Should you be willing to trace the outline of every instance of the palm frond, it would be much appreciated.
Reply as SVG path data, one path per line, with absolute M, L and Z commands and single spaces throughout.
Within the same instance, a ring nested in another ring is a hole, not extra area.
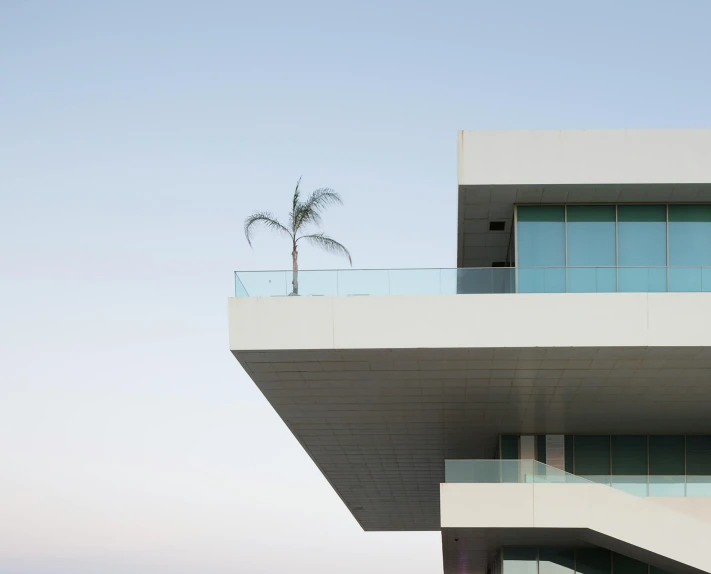
M 352 258 L 347 248 L 340 243 L 322 233 L 301 236 L 296 240 L 304 239 L 316 246 L 317 246 L 326 251 L 338 255 L 342 255 L 348 258 L 350 264 L 352 265 Z
M 321 221 L 321 212 L 330 205 L 337 204 L 342 204 L 343 202 L 339 194 L 330 188 L 320 188 L 313 191 L 307 199 L 307 200 L 297 206 L 298 210 L 298 215 L 295 219 L 295 231 L 308 224 L 320 225 Z
M 283 225 L 269 212 L 257 212 L 246 218 L 244 225 L 244 230 L 246 238 L 250 246 L 252 245 L 251 238 L 252 240 L 253 226 L 257 224 L 262 224 L 268 228 L 291 237 L 292 235 L 290 231 Z
M 290 225 L 292 232 L 296 233 L 296 226 L 297 214 L 299 210 L 300 200 L 300 191 L 299 189 L 301 180 L 303 176 L 300 176 L 296 184 L 293 197 L 292 204 L 292 209 L 289 215 Z

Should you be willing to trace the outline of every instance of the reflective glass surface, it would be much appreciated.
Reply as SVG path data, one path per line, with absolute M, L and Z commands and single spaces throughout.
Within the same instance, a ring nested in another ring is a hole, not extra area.
M 540 548 L 539 553 L 539 574 L 572 574 L 575 570 L 575 551 L 571 549 Z
M 616 266 L 615 206 L 567 206 L 567 292 L 616 292 Z
M 564 206 L 519 206 L 517 216 L 518 266 L 523 268 L 538 267 L 546 267 L 550 269 L 522 269 L 518 275 L 519 292 L 527 293 L 542 292 L 565 292 L 565 210 Z
M 538 574 L 538 548 L 505 548 L 503 552 L 503 574 Z
M 627 556 L 616 553 L 604 548 L 587 546 L 575 548 L 519 547 L 503 547 L 501 554 L 503 569 L 503 574 L 567 574 L 571 573 L 590 574 L 644 574 L 670 574 L 670 573 Z
M 666 205 L 619 205 L 618 210 L 618 265 L 625 268 L 618 272 L 619 291 L 632 292 L 666 291 L 667 274 L 666 217 Z

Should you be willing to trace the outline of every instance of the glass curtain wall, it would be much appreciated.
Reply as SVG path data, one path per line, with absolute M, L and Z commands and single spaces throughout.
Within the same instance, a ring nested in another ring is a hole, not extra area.
M 507 547 L 502 550 L 503 574 L 572 574 L 576 573 L 587 574 L 619 574 L 669 574 L 665 571 L 651 566 L 647 564 L 602 548 L 547 548 L 525 547 Z
M 618 277 L 618 290 L 627 292 L 666 291 L 667 287 L 666 205 L 622 205 L 617 207 L 618 225 Z
M 565 216 L 565 206 L 518 206 L 517 211 L 517 227 L 516 234 L 518 245 L 517 266 L 526 268 L 518 271 L 519 292 L 550 292 L 557 293 L 566 291 L 565 271 L 566 259 Z
M 674 497 L 711 497 L 711 435 L 566 435 L 564 439 L 565 471 L 595 482 L 601 482 L 637 496 Z M 501 435 L 500 457 L 504 459 L 519 459 L 519 435 Z M 545 435 L 537 435 L 537 459 L 545 464 Z
M 567 292 L 616 292 L 616 219 L 615 206 L 568 206 L 567 211 L 567 274 Z
M 539 292 L 614 292 L 711 291 L 711 205 L 665 205 L 575 205 L 517 206 L 516 227 L 518 291 L 526 293 Z

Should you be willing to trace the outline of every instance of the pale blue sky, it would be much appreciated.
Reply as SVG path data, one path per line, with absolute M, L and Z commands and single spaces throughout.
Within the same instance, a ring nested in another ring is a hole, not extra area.
M 232 290 L 232 270 L 288 268 L 290 251 L 285 241 L 260 233 L 251 252 L 242 234 L 243 217 L 257 208 L 284 214 L 295 180 L 303 173 L 305 189 L 330 185 L 342 194 L 347 204 L 328 213 L 324 229 L 352 249 L 355 267 L 454 266 L 456 245 L 456 133 L 457 129 L 711 127 L 710 33 L 711 3 L 707 0 L 394 2 L 287 2 L 0 0 L 0 383 L 0 574 L 366 573 L 429 573 L 441 571 L 440 541 L 437 533 L 363 533 L 339 499 L 227 350 L 226 301 Z M 304 268 L 339 267 L 342 260 L 304 249 Z

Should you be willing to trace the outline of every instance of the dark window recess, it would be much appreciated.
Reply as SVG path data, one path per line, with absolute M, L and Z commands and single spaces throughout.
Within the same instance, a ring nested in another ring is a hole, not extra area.
M 508 265 L 505 261 L 503 262 L 492 262 L 492 267 L 508 267 Z
M 489 230 L 492 231 L 505 231 L 505 221 L 490 221 L 489 226 Z

